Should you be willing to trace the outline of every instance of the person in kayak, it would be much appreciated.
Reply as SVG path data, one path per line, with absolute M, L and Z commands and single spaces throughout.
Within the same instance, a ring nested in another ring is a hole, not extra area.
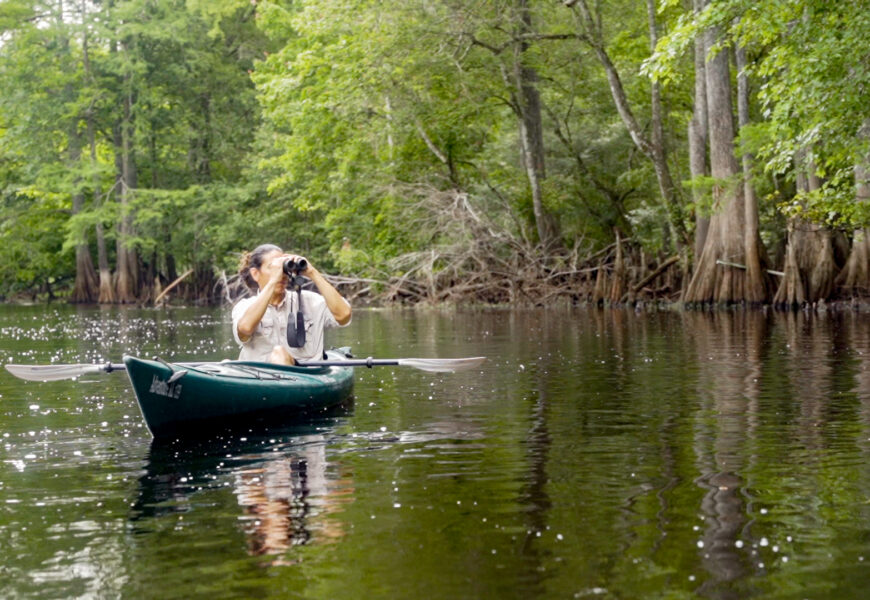
M 240 265 L 239 275 L 248 287 L 258 295 L 240 300 L 232 309 L 234 339 L 241 347 L 239 360 L 266 362 L 292 365 L 298 361 L 322 359 L 324 349 L 324 329 L 347 326 L 351 320 L 351 306 L 310 262 L 297 255 L 287 254 L 278 245 L 264 244 L 243 255 Z M 320 293 L 305 290 L 301 291 L 302 309 L 305 331 L 305 344 L 298 348 L 290 348 L 287 337 L 287 323 L 296 323 L 299 296 L 286 289 L 288 280 L 283 268 L 286 259 L 308 263 L 300 273 L 312 281 Z

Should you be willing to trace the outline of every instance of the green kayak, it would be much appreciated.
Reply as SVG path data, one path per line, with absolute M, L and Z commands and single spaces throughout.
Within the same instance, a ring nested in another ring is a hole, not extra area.
M 280 413 L 286 415 L 311 414 L 340 404 L 350 396 L 353 385 L 353 369 L 349 367 L 306 367 L 282 366 L 265 363 L 237 361 L 184 365 L 124 356 L 124 362 L 142 413 L 149 429 L 156 438 L 181 431 L 190 432 L 192 423 L 252 417 L 266 413 Z M 345 359 L 345 354 L 329 352 L 328 359 Z

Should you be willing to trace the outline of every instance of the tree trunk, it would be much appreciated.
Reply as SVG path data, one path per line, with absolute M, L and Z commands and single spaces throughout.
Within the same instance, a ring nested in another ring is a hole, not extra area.
M 97 293 L 96 275 L 86 239 L 87 235 L 83 230 L 82 235 L 85 240 L 76 244 L 76 272 L 74 286 L 70 299 L 71 303 L 92 303 L 96 299 Z M 73 122 L 68 138 L 69 148 L 70 169 L 78 169 L 81 156 L 81 142 L 80 135 L 77 131 L 77 123 Z M 77 177 L 72 198 L 72 214 L 77 215 L 84 209 L 84 196 Z
M 791 220 L 788 227 L 788 242 L 786 248 L 786 257 L 783 269 L 784 274 L 774 298 L 774 304 L 781 306 L 798 306 L 807 303 L 807 293 L 805 284 L 800 274 L 800 267 L 798 257 L 798 248 L 803 245 L 797 243 L 797 237 L 794 227 L 795 223 Z
M 710 49 L 720 41 L 718 28 L 712 28 L 705 32 L 705 54 L 708 58 L 705 67 L 709 129 L 711 168 L 712 176 L 719 181 L 713 186 L 713 212 L 705 245 L 685 297 L 687 303 L 735 303 L 747 300 L 746 272 L 738 268 L 716 264 L 720 260 L 742 264 L 746 264 L 745 233 L 745 204 L 742 186 L 734 184 L 735 177 L 739 172 L 734 152 L 734 131 L 729 64 L 729 54 L 726 49 L 718 51 L 715 57 L 710 58 Z
M 784 267 L 784 274 L 774 299 L 775 304 L 782 307 L 792 307 L 827 299 L 832 293 L 836 267 L 834 259 L 832 232 L 817 224 L 793 217 L 789 222 L 786 254 L 787 260 Z M 815 164 L 811 161 L 807 161 L 805 152 L 800 152 L 795 160 L 797 193 L 804 194 L 818 190 L 821 184 L 816 174 Z
M 621 236 L 619 230 L 615 230 L 616 246 L 616 250 L 613 275 L 611 281 L 611 286 L 608 298 L 611 304 L 616 304 L 621 301 L 624 291 L 624 285 L 626 276 L 625 271 L 624 255 L 623 250 Z
M 99 279 L 98 303 L 114 303 L 115 299 L 108 259 L 102 221 L 97 220 L 95 227 L 98 259 Z M 100 208 L 102 200 L 102 194 L 97 159 L 95 125 L 92 105 L 87 110 L 85 116 L 90 156 L 90 163 L 92 174 L 92 182 L 94 198 L 93 203 L 94 210 Z M 89 58 L 88 28 L 84 26 L 82 50 L 85 76 L 89 83 L 94 84 L 94 79 Z M 82 15 L 86 14 L 86 8 L 83 1 L 82 6 Z
M 693 180 L 710 174 L 707 168 L 707 137 L 708 125 L 705 72 L 705 54 L 703 34 L 699 34 L 695 39 L 694 46 L 694 59 L 695 73 L 693 114 L 688 126 L 688 138 L 690 173 Z M 709 218 L 702 207 L 704 195 L 696 186 L 692 192 L 694 205 L 695 219 L 695 233 L 694 256 L 696 262 L 700 257 L 704 247 L 709 227 Z M 694 0 L 694 11 L 697 16 L 704 8 L 704 0 Z
M 95 227 L 98 260 L 99 278 L 99 288 L 98 303 L 115 303 L 115 296 L 111 273 L 109 265 L 106 244 L 102 222 L 97 220 Z M 94 207 L 98 209 L 102 202 L 99 177 L 97 173 L 97 163 L 95 133 L 92 113 L 88 112 L 86 119 L 90 150 L 91 167 L 94 173 L 93 178 Z
M 845 267 L 836 283 L 841 286 L 844 294 L 854 296 L 861 295 L 866 296 L 870 290 L 870 227 L 855 231 L 851 251 Z M 856 202 L 870 202 L 870 156 L 863 156 L 854 167 Z M 866 119 L 859 131 L 859 136 L 865 140 L 870 139 L 870 119 Z
M 99 293 L 98 302 L 102 304 L 115 303 L 115 299 L 114 288 L 112 284 L 112 278 L 107 255 L 106 243 L 102 223 L 98 222 L 95 227 L 98 252 L 99 284 Z
M 116 166 L 118 173 L 117 187 L 120 193 L 121 216 L 116 246 L 117 263 L 116 276 L 116 300 L 121 303 L 134 303 L 136 299 L 136 284 L 138 279 L 136 271 L 137 263 L 135 250 L 128 246 L 132 231 L 132 218 L 129 212 L 132 191 L 137 187 L 136 167 L 133 154 L 132 93 L 130 89 L 130 78 L 128 74 L 125 78 L 122 120 L 115 126 Z
M 653 83 L 652 100 L 653 139 L 647 139 L 630 106 L 618 72 L 605 48 L 603 35 L 585 0 L 570 4 L 579 8 L 584 30 L 584 36 L 596 54 L 605 71 L 613 100 L 619 114 L 637 148 L 652 162 L 664 205 L 669 217 L 670 226 L 676 234 L 677 245 L 687 246 L 691 243 L 682 218 L 682 200 L 679 189 L 673 182 L 667 162 L 667 154 L 661 134 L 661 115 L 663 114 L 657 84 Z M 653 45 L 656 36 L 655 9 L 653 0 L 647 0 L 650 20 L 649 24 Z M 657 127 L 659 131 L 658 137 L 656 133 Z
M 144 268 L 140 269 L 141 278 L 139 284 L 140 294 L 143 298 L 147 295 L 147 299 L 152 303 L 162 291 L 162 287 L 159 282 L 159 277 L 157 272 L 158 256 L 156 249 L 151 254 L 150 259 L 144 264 Z
M 608 286 L 608 278 L 606 272 L 606 268 L 604 264 L 600 264 L 597 272 L 592 295 L 592 301 L 599 306 L 603 303 L 608 296 L 609 291 Z
M 98 290 L 97 277 L 87 243 L 76 245 L 76 274 L 74 288 L 70 300 L 73 303 L 93 303 L 97 298 Z M 80 210 L 83 203 L 83 198 L 82 194 L 78 193 L 73 198 L 74 208 L 77 204 Z
M 514 56 L 514 77 L 517 90 L 516 103 L 519 110 L 519 122 L 522 157 L 532 195 L 533 209 L 539 241 L 547 248 L 559 242 L 559 235 L 557 223 L 544 205 L 543 182 L 546 177 L 542 114 L 540 94 L 537 87 L 538 76 L 536 70 L 525 63 L 528 43 L 523 41 L 515 45 Z M 531 16 L 527 0 L 517 0 L 519 35 L 527 35 L 533 32 Z
M 198 183 L 204 184 L 210 181 L 211 175 L 210 155 L 211 151 L 211 99 L 207 94 L 203 94 L 199 97 L 203 123 L 202 130 L 193 138 L 191 146 L 192 170 Z
M 174 281 L 178 278 L 178 274 L 175 262 L 174 256 L 172 254 L 168 254 L 165 256 L 166 268 L 166 280 L 170 282 Z M 167 243 L 170 241 L 167 239 Z
M 654 79 L 651 83 L 651 120 L 650 124 L 651 130 L 650 149 L 651 157 L 662 197 L 669 215 L 669 224 L 672 234 L 671 239 L 675 241 L 678 250 L 688 245 L 689 239 L 684 225 L 682 211 L 682 196 L 673 181 L 667 161 L 667 152 L 664 135 L 664 114 L 661 100 L 660 83 Z M 656 0 L 647 0 L 648 23 L 650 42 L 650 54 L 654 53 L 658 37 L 656 17 Z
M 831 231 L 821 226 L 818 231 L 819 238 L 818 242 L 819 248 L 816 254 L 816 261 L 809 278 L 809 298 L 811 302 L 817 302 L 830 298 L 834 291 L 837 266 L 834 258 L 833 235 Z
M 743 153 L 742 158 L 745 227 L 744 238 L 745 263 L 746 267 L 745 300 L 751 304 L 759 304 L 765 302 L 769 296 L 768 278 L 762 267 L 762 244 L 759 232 L 758 202 L 752 181 L 752 165 L 753 157 L 747 153 Z M 736 58 L 738 91 L 737 99 L 738 107 L 738 124 L 741 129 L 749 124 L 749 92 L 745 48 L 737 47 L 735 51 Z

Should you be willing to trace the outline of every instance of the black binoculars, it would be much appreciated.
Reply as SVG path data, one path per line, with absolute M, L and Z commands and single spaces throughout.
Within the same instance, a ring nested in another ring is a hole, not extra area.
M 283 264 L 283 271 L 289 278 L 299 274 L 308 268 L 308 263 L 306 259 L 302 258 L 295 260 L 291 258 L 287 258 Z

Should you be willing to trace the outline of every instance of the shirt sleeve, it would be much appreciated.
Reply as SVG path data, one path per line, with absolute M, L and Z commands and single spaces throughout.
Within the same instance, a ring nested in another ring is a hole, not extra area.
M 246 342 L 244 342 L 240 339 L 238 331 L 238 323 L 248 308 L 255 298 L 256 297 L 251 297 L 240 300 L 233 308 L 232 313 L 232 324 L 233 336 L 236 342 L 240 346 L 245 346 Z
M 303 302 L 314 309 L 311 314 L 312 319 L 317 322 L 325 329 L 343 327 L 349 325 L 350 321 L 342 325 L 339 324 L 332 313 L 329 309 L 323 296 L 318 293 L 305 290 L 303 293 Z M 349 304 L 343 297 L 342 299 L 349 307 Z

